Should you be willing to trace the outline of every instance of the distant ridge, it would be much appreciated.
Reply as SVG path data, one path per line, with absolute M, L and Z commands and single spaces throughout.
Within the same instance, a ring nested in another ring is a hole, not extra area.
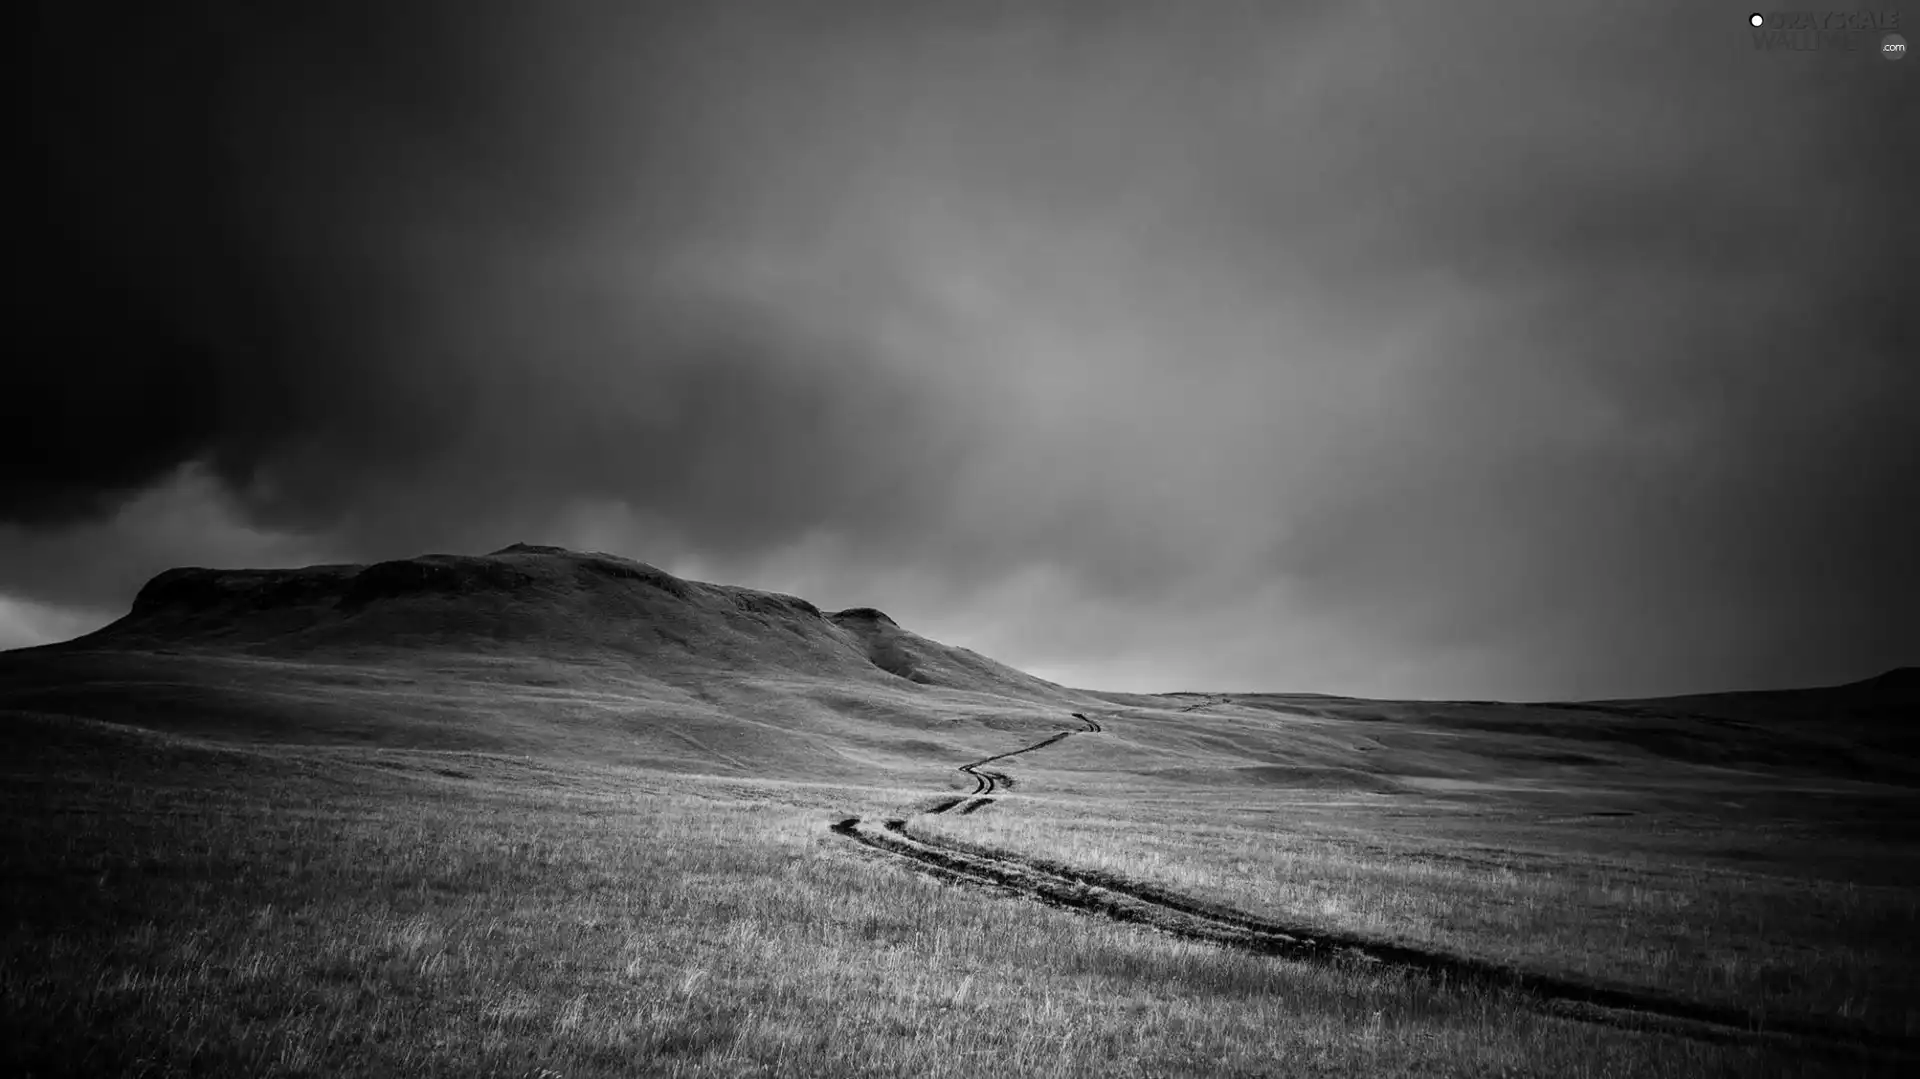
M 1839 688 L 1856 688 L 1903 693 L 1920 693 L 1920 666 L 1904 666 L 1889 670 L 1878 675 Z
M 1920 707 L 1920 667 L 1900 666 L 1866 678 L 1846 683 L 1762 690 L 1744 689 L 1702 692 L 1654 698 L 1626 698 L 1589 702 L 1596 704 L 1618 704 L 1640 702 L 1700 703 L 1721 700 L 1746 700 L 1762 698 L 1785 700 L 1813 697 L 1841 699 L 1872 699 L 1884 701 L 1910 700 Z

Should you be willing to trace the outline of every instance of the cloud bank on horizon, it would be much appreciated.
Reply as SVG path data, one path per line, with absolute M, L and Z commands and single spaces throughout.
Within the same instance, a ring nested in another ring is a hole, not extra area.
M 30 32 L 38 216 L 27 224 L 34 291 L 0 411 L 0 648 L 112 618 L 146 577 L 173 564 L 283 565 L 545 542 L 624 553 L 683 574 L 792 591 L 829 606 L 878 605 L 912 628 L 1066 682 L 1119 689 L 1290 689 L 1390 696 L 1599 696 L 1837 682 L 1917 659 L 1920 458 L 1916 121 L 1920 71 L 1833 56 L 1754 52 L 1740 13 L 1624 5 L 1219 3 L 335 4 L 295 13 L 236 3 L 39 7 Z

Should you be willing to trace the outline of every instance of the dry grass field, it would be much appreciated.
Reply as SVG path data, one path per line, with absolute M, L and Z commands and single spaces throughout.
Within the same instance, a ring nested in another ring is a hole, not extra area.
M 927 834 L 1141 881 L 1283 922 L 1491 959 L 1521 968 L 1737 1007 L 1763 1026 L 1768 1015 L 1816 1015 L 1897 1035 L 1920 1036 L 1920 898 L 1909 851 L 1890 848 L 1807 859 L 1760 824 L 1732 821 L 1714 824 L 1632 816 L 1552 815 L 1552 808 L 1505 803 L 1412 805 L 1390 796 L 1302 793 L 1264 805 L 1211 804 L 1204 798 L 1101 802 L 1082 807 L 1041 798 L 1003 798 L 994 812 L 938 816 L 915 825 Z
M 245 750 L 16 716 L 10 728 L 6 791 L 4 996 L 10 1074 L 241 1075 L 983 1075 L 1637 1075 L 1857 1073 L 1862 1061 L 1638 1033 L 1533 1014 L 1492 993 L 1439 987 L 1395 972 L 1267 960 L 943 883 L 835 842 L 824 822 L 846 806 L 892 806 L 911 792 L 684 776 L 469 754 Z M 1375 913 L 1423 902 L 1380 860 L 1369 878 L 1348 867 L 1319 886 Z M 1175 882 L 1205 892 L 1206 879 L 1170 873 Z M 1297 868 L 1338 866 L 1325 852 Z

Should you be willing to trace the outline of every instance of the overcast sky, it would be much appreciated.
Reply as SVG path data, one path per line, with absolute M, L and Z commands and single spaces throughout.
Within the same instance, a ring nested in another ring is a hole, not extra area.
M 27 345 L 8 348 L 0 452 L 0 647 L 69 636 L 123 613 L 143 580 L 169 565 L 286 565 L 490 550 L 520 540 L 612 551 L 691 576 L 882 608 L 908 627 L 1073 684 L 1120 689 L 1264 689 L 1430 697 L 1589 697 L 1840 682 L 1920 659 L 1920 311 L 1919 61 L 1755 51 L 1742 7 L 1664 3 L 959 2 L 529 3 L 257 5 L 47 5 L 35 34 L 30 158 L 43 165 L 27 236 Z

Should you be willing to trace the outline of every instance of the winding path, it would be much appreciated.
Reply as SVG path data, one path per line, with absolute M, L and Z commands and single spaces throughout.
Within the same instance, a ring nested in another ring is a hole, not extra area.
M 1001 772 L 983 770 L 983 765 L 1040 749 L 1058 742 L 1074 732 L 1062 731 L 1031 745 L 959 766 L 957 770 L 967 774 L 975 780 L 975 788 L 969 794 L 943 802 L 927 810 L 928 814 L 943 814 L 958 807 L 961 814 L 969 814 L 992 802 L 991 795 L 1002 789 L 1011 789 L 1014 784 L 1012 778 Z
M 1763 1023 L 1745 1009 L 1702 1003 L 1645 991 L 1523 971 L 1488 960 L 1268 920 L 1145 883 L 943 837 L 910 832 L 906 818 L 872 821 L 850 816 L 832 823 L 831 830 L 871 849 L 904 859 L 914 868 L 953 882 L 982 887 L 1064 908 L 1139 924 L 1186 939 L 1213 943 L 1256 954 L 1323 963 L 1346 963 L 1404 969 L 1441 982 L 1460 982 L 1517 993 L 1525 1004 L 1548 1014 L 1626 1028 L 1667 1032 L 1718 1043 L 1795 1039 L 1837 1049 L 1890 1051 L 1899 1059 L 1920 1059 L 1920 1039 L 1801 1017 L 1766 1016 Z M 1061 731 L 1031 745 L 958 766 L 976 781 L 974 791 L 929 806 L 926 814 L 974 813 L 993 801 L 992 793 L 1013 786 L 1012 778 L 980 766 L 1051 746 L 1074 734 L 1103 732 L 1101 724 L 1080 713 L 1071 714 L 1087 725 L 1079 731 Z

